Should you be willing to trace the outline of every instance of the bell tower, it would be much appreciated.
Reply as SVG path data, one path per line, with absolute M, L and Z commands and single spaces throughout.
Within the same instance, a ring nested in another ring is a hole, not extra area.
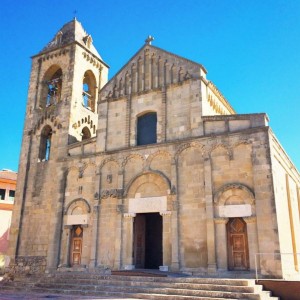
M 68 148 L 72 144 L 96 136 L 98 115 L 97 110 L 98 92 L 107 81 L 108 67 L 104 62 L 93 44 L 92 38 L 75 18 L 66 24 L 57 32 L 52 40 L 37 54 L 32 57 L 32 65 L 30 77 L 24 129 L 19 163 L 18 182 L 16 196 L 14 217 L 11 230 L 9 254 L 15 261 L 23 259 L 25 266 L 30 257 L 37 257 L 38 265 L 43 265 L 50 269 L 57 267 L 59 247 L 59 236 L 61 229 L 61 217 L 63 205 L 66 167 L 65 162 L 68 157 Z M 37 236 L 39 241 L 35 241 Z M 37 246 L 42 244 L 46 246 Z

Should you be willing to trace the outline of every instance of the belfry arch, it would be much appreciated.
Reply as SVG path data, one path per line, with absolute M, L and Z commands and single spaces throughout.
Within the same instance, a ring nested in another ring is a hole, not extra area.
M 89 109 L 94 112 L 95 112 L 96 98 L 96 91 L 97 85 L 95 76 L 92 71 L 89 70 L 84 73 L 82 85 L 82 102 L 83 106 Z
M 45 108 L 51 105 L 54 105 L 61 101 L 62 85 L 62 79 L 63 75 L 62 70 L 59 65 L 52 65 L 45 73 L 42 82 L 42 86 L 40 96 L 39 107 L 41 108 Z

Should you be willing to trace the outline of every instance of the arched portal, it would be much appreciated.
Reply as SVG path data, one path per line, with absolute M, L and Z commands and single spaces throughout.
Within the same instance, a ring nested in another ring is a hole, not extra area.
M 168 210 L 171 206 L 169 196 L 170 184 L 167 178 L 161 174 L 153 172 L 147 172 L 137 176 L 130 182 L 126 193 L 127 197 L 126 201 L 126 205 L 128 212 L 124 214 L 125 217 L 123 226 L 124 230 L 123 243 L 124 246 L 123 253 L 125 268 L 140 268 L 157 269 L 161 267 L 170 265 L 171 261 L 171 223 L 170 221 L 171 211 Z
M 256 207 L 254 194 L 250 188 L 245 185 L 238 183 L 231 183 L 223 186 L 218 190 L 216 192 L 214 196 L 214 209 L 216 229 L 216 235 L 217 261 L 219 269 L 230 270 L 247 270 L 256 268 L 255 267 L 254 255 L 258 252 L 258 236 L 256 224 Z
M 64 209 L 64 229 L 62 239 L 62 243 L 61 260 L 65 266 L 72 267 L 88 265 L 89 261 L 89 237 L 91 228 L 89 226 L 89 221 L 90 217 L 91 209 L 90 205 L 87 200 L 82 198 L 78 198 L 68 203 Z

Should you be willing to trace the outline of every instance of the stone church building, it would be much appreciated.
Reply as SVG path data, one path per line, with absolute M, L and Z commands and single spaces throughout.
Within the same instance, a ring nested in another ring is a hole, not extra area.
M 32 58 L 32 63 L 15 203 L 11 228 L 9 253 L 11 258 L 11 268 L 18 272 L 49 272 L 61 269 L 97 271 L 108 268 L 112 270 L 157 269 L 200 275 L 227 275 L 231 272 L 253 272 L 257 269 L 262 275 L 280 277 L 294 277 L 299 274 L 300 230 L 300 176 L 270 128 L 267 114 L 237 114 L 215 85 L 207 77 L 207 71 L 202 65 L 152 45 L 152 38 L 148 37 L 144 44 L 113 78 L 108 81 L 108 67 L 94 46 L 92 38 L 75 18 L 62 27 L 48 45 Z

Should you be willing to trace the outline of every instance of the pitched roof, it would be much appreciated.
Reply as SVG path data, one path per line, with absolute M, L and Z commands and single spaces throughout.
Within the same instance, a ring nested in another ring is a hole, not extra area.
M 74 42 L 76 42 L 80 44 L 86 48 L 88 47 L 91 52 L 101 60 L 102 60 L 101 56 L 100 55 L 94 46 L 91 41 L 90 47 L 87 46 L 88 40 L 89 37 L 91 40 L 91 35 L 90 35 L 86 32 L 82 26 L 82 25 L 75 17 L 73 20 L 67 23 L 56 33 L 54 37 L 39 53 L 40 54 L 56 49 Z

